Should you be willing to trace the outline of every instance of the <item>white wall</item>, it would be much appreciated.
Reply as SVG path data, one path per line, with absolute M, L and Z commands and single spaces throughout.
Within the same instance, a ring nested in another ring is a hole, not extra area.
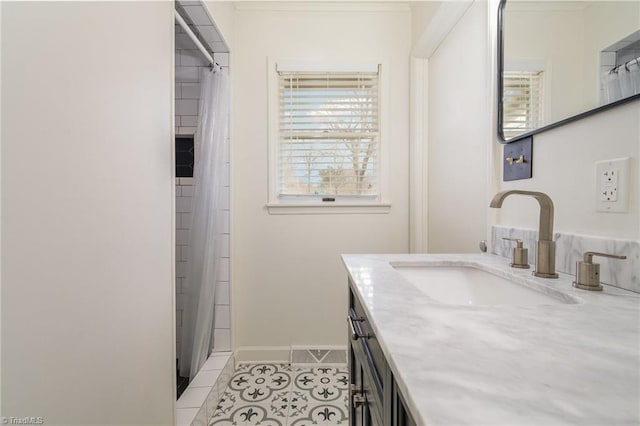
M 408 252 L 408 102 L 409 56 L 411 33 L 409 9 L 372 11 L 360 10 L 333 11 L 320 7 L 315 10 L 293 10 L 281 4 L 279 11 L 266 10 L 265 3 L 252 6 L 239 4 L 234 23 L 233 57 L 235 105 L 234 116 L 232 185 L 236 195 L 233 202 L 233 266 L 234 346 L 346 345 L 347 278 L 340 259 L 340 253 Z M 384 119 L 390 136 L 388 140 L 392 174 L 390 183 L 392 211 L 387 214 L 301 215 L 269 215 L 266 209 L 268 164 L 267 77 L 267 57 L 314 61 L 345 62 L 382 59 L 384 70 L 390 73 L 390 97 Z
M 490 67 L 488 55 L 487 20 L 487 2 L 477 0 L 466 12 L 429 59 L 428 106 L 428 163 L 427 167 L 428 179 L 428 252 L 478 252 L 478 241 L 487 239 L 485 229 L 489 196 L 489 175 L 488 166 L 490 146 L 490 126 L 489 119 L 491 115 L 490 92 Z
M 94 3 L 2 2 L 2 416 L 42 416 L 45 424 L 173 424 L 175 387 L 173 252 L 173 147 L 171 123 L 173 26 L 172 2 Z
M 533 179 L 499 183 L 500 189 L 528 189 L 546 192 L 555 203 L 555 231 L 624 239 L 640 239 L 640 224 L 638 159 L 640 155 L 640 105 L 637 101 L 534 136 L 533 163 Z M 632 156 L 629 192 L 629 213 L 604 213 L 595 211 L 595 161 Z M 539 209 L 535 200 L 524 197 L 515 197 L 505 202 L 496 214 L 497 224 L 537 229 Z M 502 155 L 502 147 L 495 146 L 496 160 Z
M 432 20 L 437 13 L 443 2 L 433 1 L 417 1 L 415 2 L 411 2 L 411 18 L 412 40 L 412 47 L 416 47 L 421 43 L 421 39 L 427 28 L 432 22 Z

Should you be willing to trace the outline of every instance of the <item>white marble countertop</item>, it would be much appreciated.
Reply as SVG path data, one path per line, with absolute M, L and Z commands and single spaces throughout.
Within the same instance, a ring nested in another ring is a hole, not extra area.
M 563 275 L 554 280 L 533 277 L 530 270 L 510 269 L 508 259 L 488 254 L 406 254 L 364 255 L 343 255 L 343 261 L 355 286 L 356 294 L 370 318 L 373 328 L 410 411 L 419 425 L 545 425 L 558 424 L 619 425 L 640 424 L 640 294 L 606 286 L 603 292 L 589 292 L 572 287 L 573 276 Z M 415 262 L 426 265 L 471 266 L 505 277 L 511 277 L 522 284 L 551 292 L 559 291 L 578 303 L 529 306 L 502 305 L 484 306 L 447 305 L 434 301 L 411 284 L 391 266 L 390 262 Z

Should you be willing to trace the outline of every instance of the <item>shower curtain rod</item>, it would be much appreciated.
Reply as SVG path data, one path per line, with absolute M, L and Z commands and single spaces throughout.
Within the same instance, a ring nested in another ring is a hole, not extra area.
M 617 70 L 623 67 L 628 68 L 634 62 L 636 62 L 640 67 L 640 57 L 639 57 L 632 59 L 622 64 L 616 66 L 612 68 L 610 72 L 617 72 Z
M 203 56 L 207 59 L 209 63 L 209 67 L 213 67 L 214 65 L 218 65 L 214 61 L 211 55 L 190 28 L 186 22 L 183 18 L 178 12 L 178 11 L 174 9 L 175 19 L 190 38 L 194 43 Z

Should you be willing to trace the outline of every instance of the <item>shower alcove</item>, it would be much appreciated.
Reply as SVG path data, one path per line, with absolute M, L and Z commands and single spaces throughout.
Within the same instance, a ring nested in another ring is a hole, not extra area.
M 216 371 L 233 364 L 230 354 L 231 346 L 230 277 L 230 168 L 228 127 L 229 99 L 221 103 L 226 110 L 222 116 L 213 111 L 214 119 L 204 121 L 201 115 L 220 106 L 221 102 L 215 98 L 211 101 L 206 98 L 206 90 L 217 90 L 220 86 L 207 80 L 209 72 L 223 74 L 228 81 L 229 65 L 229 50 L 206 5 L 198 1 L 179 1 L 175 3 L 176 14 L 175 37 L 175 114 L 176 160 L 175 193 L 176 197 L 175 234 L 176 343 L 178 418 L 180 424 L 190 424 L 205 404 L 198 399 L 211 399 L 210 394 L 195 398 L 217 383 L 201 386 L 201 377 L 210 376 L 209 371 L 201 376 L 197 371 L 189 373 L 189 361 L 185 369 L 184 345 L 191 346 L 194 334 L 200 333 L 202 326 L 196 332 L 193 317 L 198 304 L 196 293 L 188 277 L 194 276 L 192 263 L 197 262 L 192 258 L 207 257 L 204 253 L 200 256 L 199 245 L 190 234 L 192 225 L 197 227 L 194 215 L 200 208 L 196 203 L 197 185 L 201 183 L 197 173 L 193 173 L 193 165 L 208 156 L 202 145 L 207 143 L 206 126 L 215 127 L 211 123 L 221 117 L 225 118 L 227 131 L 213 154 L 217 159 L 215 171 L 216 184 L 206 183 L 209 188 L 214 187 L 216 194 L 215 208 L 210 211 L 210 226 L 215 237 L 215 271 L 209 279 L 202 279 L 202 286 L 210 286 L 213 309 L 211 316 L 209 335 L 204 340 L 208 342 L 206 352 L 201 358 L 217 361 Z M 212 133 L 220 136 L 216 127 Z M 225 93 L 228 99 L 228 82 Z M 202 359 L 193 364 L 203 364 Z M 192 386 L 188 386 L 190 374 Z

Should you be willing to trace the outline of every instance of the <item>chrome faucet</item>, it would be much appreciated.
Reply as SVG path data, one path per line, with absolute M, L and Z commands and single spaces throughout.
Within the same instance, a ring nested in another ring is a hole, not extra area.
M 500 208 L 505 198 L 511 195 L 526 195 L 534 197 L 538 202 L 540 206 L 536 268 L 533 275 L 544 278 L 557 278 L 558 274 L 555 271 L 555 243 L 553 240 L 553 221 L 554 209 L 552 200 L 549 196 L 541 192 L 518 190 L 510 190 L 497 193 L 491 201 L 490 208 Z

